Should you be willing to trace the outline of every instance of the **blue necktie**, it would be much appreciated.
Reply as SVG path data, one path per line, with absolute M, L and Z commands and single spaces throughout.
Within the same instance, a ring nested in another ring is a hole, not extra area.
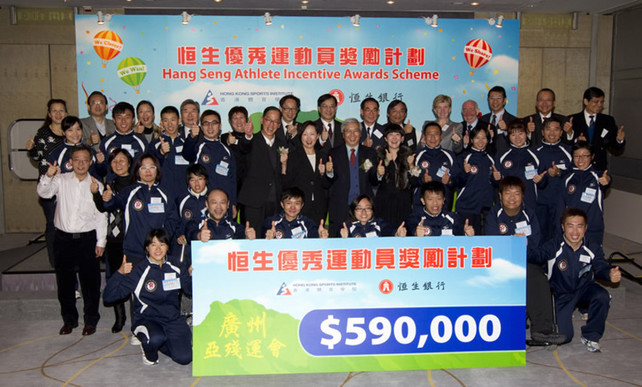
M 594 115 L 590 115 L 590 120 L 588 128 L 588 138 L 589 142 L 592 142 L 595 126 Z

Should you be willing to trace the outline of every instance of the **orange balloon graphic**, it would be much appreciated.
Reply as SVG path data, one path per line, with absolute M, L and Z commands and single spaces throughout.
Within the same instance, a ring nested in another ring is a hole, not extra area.
M 107 62 L 115 57 L 121 52 L 123 45 L 122 40 L 119 35 L 112 31 L 108 30 L 97 32 L 93 39 L 93 47 L 97 54 L 102 60 L 102 67 L 106 68 Z

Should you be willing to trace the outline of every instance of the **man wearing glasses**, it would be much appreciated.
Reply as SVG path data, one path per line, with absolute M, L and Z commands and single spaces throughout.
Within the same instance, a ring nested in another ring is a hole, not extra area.
M 107 99 L 105 95 L 98 91 L 94 91 L 89 96 L 87 102 L 87 106 L 89 117 L 81 119 L 83 130 L 83 142 L 94 147 L 96 150 L 101 140 L 115 132 L 116 128 L 113 121 L 105 117 L 108 111 Z
M 338 105 L 337 100 L 332 94 L 324 94 L 319 97 L 317 103 L 319 115 L 319 119 L 315 123 L 321 134 L 319 141 L 322 146 L 328 151 L 333 148 L 344 143 L 341 131 L 341 122 L 335 119 Z
M 293 142 L 297 134 L 297 125 L 296 118 L 300 109 L 300 99 L 293 95 L 286 95 L 280 99 L 279 104 L 281 112 L 281 124 L 276 133 L 276 135 L 281 140 L 289 144 Z
M 280 152 L 286 152 L 286 143 L 275 135 L 281 123 L 281 111 L 274 106 L 269 106 L 264 111 L 261 120 L 261 131 L 253 136 L 249 144 L 241 147 L 241 153 L 246 157 L 247 165 L 247 171 L 239 193 L 238 200 L 244 207 L 244 214 L 241 214 L 242 223 L 249 220 L 249 225 L 255 230 L 257 235 L 263 235 L 263 220 L 277 214 L 280 210 L 278 203 L 281 193 L 281 173 Z
M 360 113 L 363 120 L 361 123 L 361 145 L 372 147 L 374 149 L 386 145 L 383 126 L 377 122 L 379 114 L 379 102 L 375 99 L 370 97 L 362 100 L 360 107 Z

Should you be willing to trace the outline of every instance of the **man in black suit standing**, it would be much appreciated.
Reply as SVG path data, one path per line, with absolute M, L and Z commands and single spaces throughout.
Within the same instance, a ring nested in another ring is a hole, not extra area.
M 377 122 L 379 114 L 379 104 L 377 100 L 371 97 L 362 100 L 360 107 L 360 113 L 363 120 L 361 123 L 361 144 L 376 149 L 381 146 L 386 145 L 383 126 Z
M 543 88 L 537 93 L 536 100 L 536 113 L 535 113 L 522 119 L 527 124 L 529 143 L 530 147 L 535 148 L 539 147 L 542 143 L 543 136 L 542 131 L 544 127 L 544 121 L 549 118 L 554 117 L 562 122 L 566 122 L 566 117 L 560 114 L 554 113 L 555 105 L 555 94 L 553 90 L 548 88 Z
M 241 152 L 246 156 L 247 168 L 246 177 L 242 184 L 240 193 L 237 201 L 243 205 L 245 210 L 244 219 L 250 222 L 250 226 L 255 229 L 257 235 L 262 235 L 262 227 L 264 219 L 280 212 L 279 203 L 281 192 L 281 166 L 279 160 L 279 153 L 286 144 L 276 137 L 276 132 L 281 122 L 281 113 L 278 108 L 272 106 L 265 108 L 261 121 L 261 131 L 253 136 L 248 147 L 242 147 Z
M 358 195 L 363 194 L 373 197 L 373 186 L 378 184 L 380 179 L 377 173 L 377 158 L 376 153 L 372 148 L 360 145 L 360 139 L 361 133 L 359 121 L 355 118 L 349 118 L 342 122 L 341 129 L 344 141 L 330 151 L 328 162 L 326 166 L 326 176 L 332 184 L 330 188 L 329 215 L 329 229 L 331 237 L 338 236 L 343 222 L 348 220 L 349 205 Z
M 516 117 L 506 111 L 505 107 L 507 100 L 505 89 L 501 86 L 495 86 L 488 92 L 488 104 L 491 112 L 482 116 L 481 119 L 491 124 L 491 141 L 494 145 L 495 152 L 500 155 L 507 151 L 510 145 L 506 130 L 508 126 Z
M 319 97 L 317 103 L 320 118 L 315 123 L 316 127 L 322 132 L 319 140 L 321 145 L 328 151 L 334 147 L 335 147 L 344 143 L 341 133 L 341 123 L 337 120 L 335 118 L 337 110 L 337 100 L 332 94 L 324 94 Z
M 286 95 L 280 99 L 279 103 L 281 114 L 281 120 L 280 125 L 276 133 L 277 138 L 282 141 L 289 144 L 293 142 L 297 134 L 297 125 L 296 118 L 300 109 L 300 99 L 293 95 Z
M 481 120 L 480 116 L 481 116 L 479 107 L 476 101 L 472 100 L 467 100 L 462 104 L 461 113 L 463 120 L 461 123 L 463 128 L 463 143 L 464 149 L 467 149 L 471 141 L 470 136 L 471 131 L 479 125 L 483 126 L 486 128 L 488 127 L 488 123 Z M 492 153 L 488 149 L 487 150 L 488 153 Z
M 625 132 L 623 126 L 617 127 L 615 120 L 612 116 L 601 113 L 604 103 L 605 95 L 603 91 L 596 87 L 589 87 L 584 93 L 583 100 L 584 110 L 569 117 L 563 128 L 566 134 L 561 137 L 564 142 L 572 144 L 578 140 L 588 141 L 592 145 L 594 153 L 593 165 L 596 170 L 603 171 L 607 169 L 607 150 L 615 156 L 619 156 L 624 152 L 625 140 Z

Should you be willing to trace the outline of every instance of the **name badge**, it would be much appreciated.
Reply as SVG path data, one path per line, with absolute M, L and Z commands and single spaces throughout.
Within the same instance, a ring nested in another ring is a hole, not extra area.
M 532 180 L 537 173 L 537 171 L 534 166 L 530 165 L 525 167 L 525 176 L 527 180 Z
M 189 165 L 189 162 L 181 155 L 177 155 L 179 154 L 175 155 L 175 165 Z M 178 153 L 178 150 L 177 151 Z
M 561 170 L 566 170 L 567 168 L 566 169 L 566 164 L 562 162 L 558 163 L 560 164 L 556 164 L 556 167 Z
M 580 262 L 586 263 L 590 263 L 591 261 L 591 257 L 587 255 L 581 254 L 579 258 Z
M 523 234 L 526 236 L 530 236 L 532 233 L 531 226 L 525 221 L 520 221 L 522 222 L 517 222 L 516 225 L 515 234 Z
M 453 234 L 453 230 L 451 229 L 442 229 L 441 234 L 443 236 L 452 236 Z
M 164 273 L 164 279 L 172 279 L 176 278 L 176 273 L 174 272 L 170 273 Z
M 413 147 L 414 143 L 413 139 L 408 139 L 407 144 L 407 145 L 411 147 L 412 145 Z
M 166 279 L 162 281 L 163 289 L 165 291 L 177 290 L 181 289 L 181 286 L 180 281 L 177 277 L 172 279 Z
M 587 203 L 591 204 L 595 200 L 596 194 L 596 189 L 592 188 L 586 188 L 584 192 L 582 193 L 581 197 L 581 201 Z
M 179 145 L 181 146 L 176 146 L 175 149 L 176 153 L 182 153 L 183 147 L 183 145 Z
M 607 137 L 605 136 L 608 134 L 608 130 L 605 128 L 604 128 L 601 133 L 601 138 Z
M 375 129 L 373 133 L 377 138 L 380 138 L 384 135 L 378 130 L 380 129 Z
M 437 172 L 436 175 L 437 176 L 441 178 L 442 177 L 446 174 L 446 167 L 442 165 Z
M 130 144 L 122 144 L 121 147 L 121 149 L 127 150 L 129 154 L 133 157 L 131 158 L 135 157 L 135 150 L 133 149 L 132 148 Z
M 294 239 L 302 239 L 305 237 L 305 233 L 303 229 L 299 226 L 298 226 L 290 231 L 292 235 L 291 238 Z
M 148 212 L 151 213 L 163 213 L 165 212 L 164 207 L 164 203 L 149 203 L 148 206 Z
M 216 166 L 215 171 L 216 173 L 223 176 L 227 176 L 229 171 L 228 165 L 230 164 L 226 163 L 228 162 L 222 161 Z
M 372 237 L 376 237 L 378 236 L 376 231 L 372 231 L 367 233 L 364 235 L 368 238 Z
M 151 203 L 162 203 L 162 198 L 158 197 L 152 197 L 150 200 Z

